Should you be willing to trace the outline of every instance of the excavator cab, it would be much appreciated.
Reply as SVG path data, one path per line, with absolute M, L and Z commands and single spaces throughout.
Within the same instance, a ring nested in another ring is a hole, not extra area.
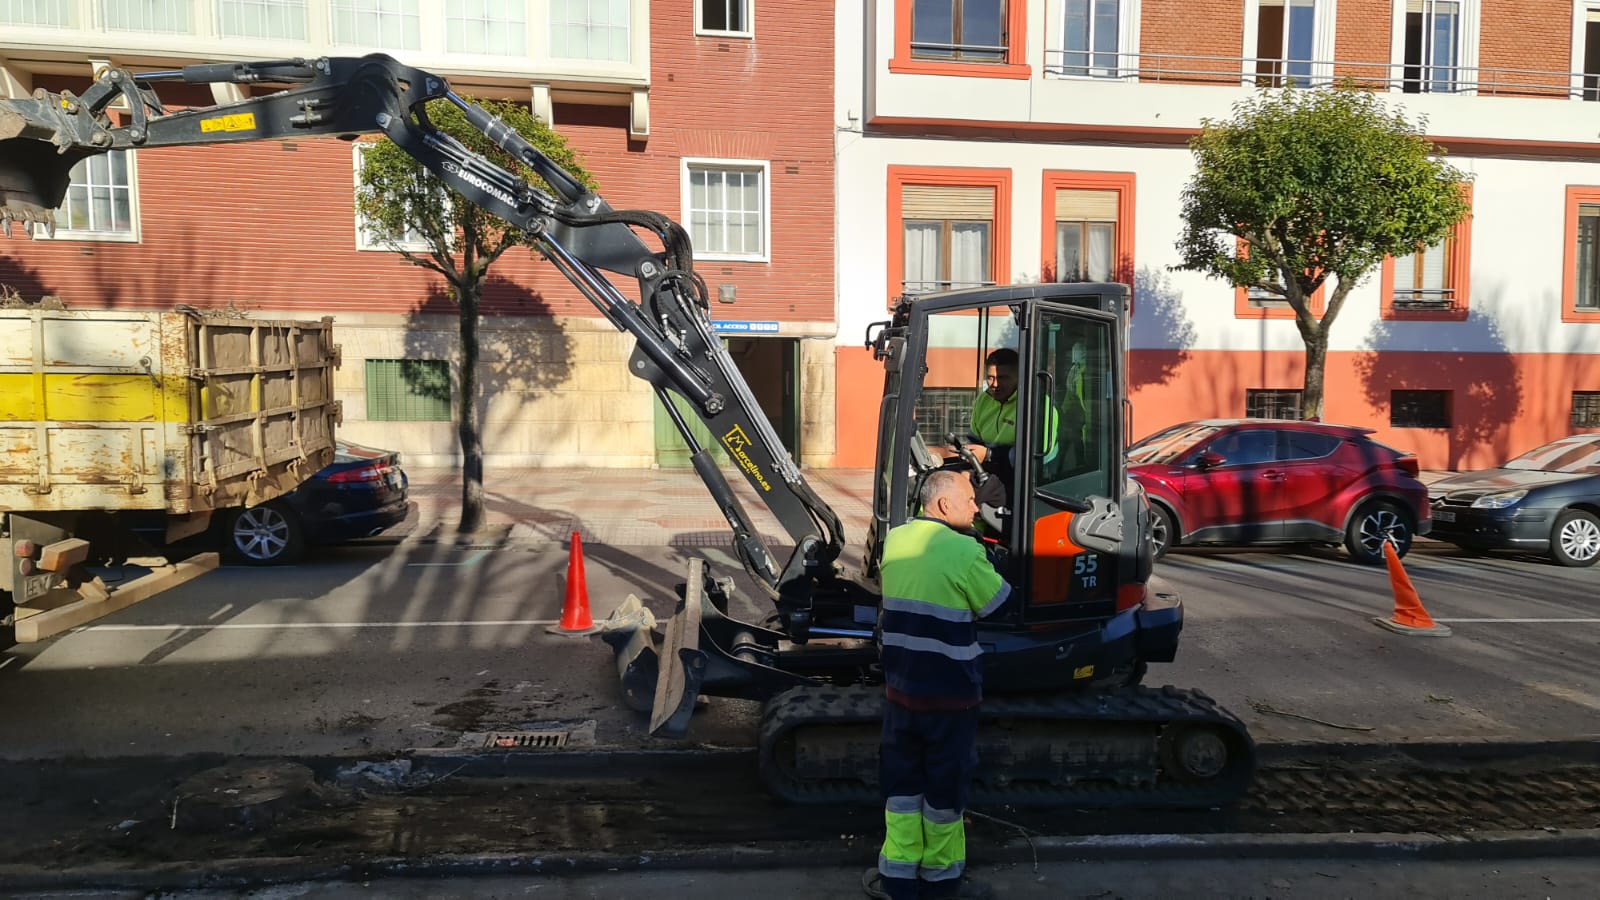
M 1123 362 L 1129 290 L 1121 284 L 1036 284 L 966 290 L 902 299 L 893 319 L 872 332 L 874 352 L 885 367 L 873 509 L 865 555 L 867 576 L 875 583 L 884 534 L 916 514 L 920 484 L 933 471 L 949 468 L 969 473 L 980 501 L 979 538 L 1019 599 L 983 626 L 992 631 L 1041 634 L 1095 632 L 1095 639 L 1068 641 L 1076 652 L 1065 654 L 1047 640 L 1048 652 L 1028 652 L 1021 641 L 1013 644 L 1016 654 L 986 653 L 986 684 L 1070 685 L 1074 682 L 1135 681 L 1147 662 L 1172 660 L 1182 622 L 1176 606 L 1166 607 L 1149 589 L 1152 560 L 1148 505 L 1140 488 L 1126 476 L 1123 454 L 1126 412 Z M 971 415 L 991 359 L 1015 354 L 1014 396 L 999 397 L 1002 421 L 1014 426 L 1014 444 L 993 448 L 982 466 L 961 450 L 973 436 Z M 1098 638 L 1101 624 L 1132 611 L 1128 642 L 1108 644 Z

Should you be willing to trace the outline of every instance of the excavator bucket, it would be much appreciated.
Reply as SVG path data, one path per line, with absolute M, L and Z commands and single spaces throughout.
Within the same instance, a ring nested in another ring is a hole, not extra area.
M 72 168 L 85 157 L 101 151 L 79 145 L 66 115 L 60 111 L 63 98 L 46 94 L 37 99 L 0 101 L 0 228 L 9 236 L 13 222 L 42 224 L 53 231 L 55 209 L 61 205 L 67 191 Z
M 634 710 L 651 714 L 649 732 L 652 736 L 673 739 L 682 738 L 687 731 L 708 665 L 708 655 L 699 647 L 704 598 L 704 561 L 692 560 L 683 605 L 667 623 L 664 636 L 657 638 L 655 617 L 631 594 L 601 627 L 599 637 L 613 649 L 625 702 Z

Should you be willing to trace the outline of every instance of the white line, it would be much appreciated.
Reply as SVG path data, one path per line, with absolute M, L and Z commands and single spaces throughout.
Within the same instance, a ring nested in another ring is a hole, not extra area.
M 1435 617 L 1434 621 L 1444 623 L 1493 623 L 1526 624 L 1546 623 L 1559 624 L 1591 624 L 1600 623 L 1600 618 L 1439 618 Z
M 521 619 L 515 620 L 424 621 L 410 622 L 337 622 L 315 623 L 229 623 L 210 625 L 168 624 L 146 625 L 96 625 L 79 628 L 73 631 L 161 631 L 184 630 L 252 630 L 297 629 L 415 628 L 537 626 L 560 624 L 558 619 L 544 619 L 534 620 Z

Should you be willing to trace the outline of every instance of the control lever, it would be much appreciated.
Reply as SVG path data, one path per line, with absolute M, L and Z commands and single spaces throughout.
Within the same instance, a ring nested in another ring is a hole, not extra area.
M 972 467 L 976 486 L 982 486 L 990 476 L 972 452 L 959 438 L 955 432 L 948 432 L 947 437 L 950 444 L 961 459 Z

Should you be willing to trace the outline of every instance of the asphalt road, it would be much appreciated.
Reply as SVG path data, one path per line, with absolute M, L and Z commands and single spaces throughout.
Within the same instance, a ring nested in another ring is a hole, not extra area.
M 547 634 L 561 609 L 565 550 L 552 545 L 467 546 L 407 543 L 336 547 L 293 569 L 224 568 L 56 639 L 10 649 L 0 659 L 0 694 L 6 697 L 5 759 L 30 759 L 214 752 L 259 755 L 326 755 L 456 746 L 464 732 L 563 727 L 576 744 L 653 746 L 637 716 L 619 707 L 609 651 L 594 639 Z M 1187 624 L 1179 662 L 1154 668 L 1149 681 L 1202 688 L 1246 719 L 1259 741 L 1395 742 L 1468 739 L 1533 740 L 1592 737 L 1600 704 L 1600 669 L 1591 664 L 1600 636 L 1600 570 L 1571 570 L 1515 558 L 1475 559 L 1438 545 L 1420 544 L 1407 565 L 1429 611 L 1456 629 L 1445 639 L 1398 637 L 1370 623 L 1393 608 L 1385 571 L 1349 564 L 1340 552 L 1177 552 L 1157 568 L 1186 598 Z M 696 547 L 590 547 L 585 548 L 588 588 L 597 620 L 633 591 L 663 612 L 692 554 L 706 555 L 721 572 L 739 571 L 726 551 Z M 695 719 L 693 742 L 743 746 L 753 740 L 752 704 L 719 700 Z

